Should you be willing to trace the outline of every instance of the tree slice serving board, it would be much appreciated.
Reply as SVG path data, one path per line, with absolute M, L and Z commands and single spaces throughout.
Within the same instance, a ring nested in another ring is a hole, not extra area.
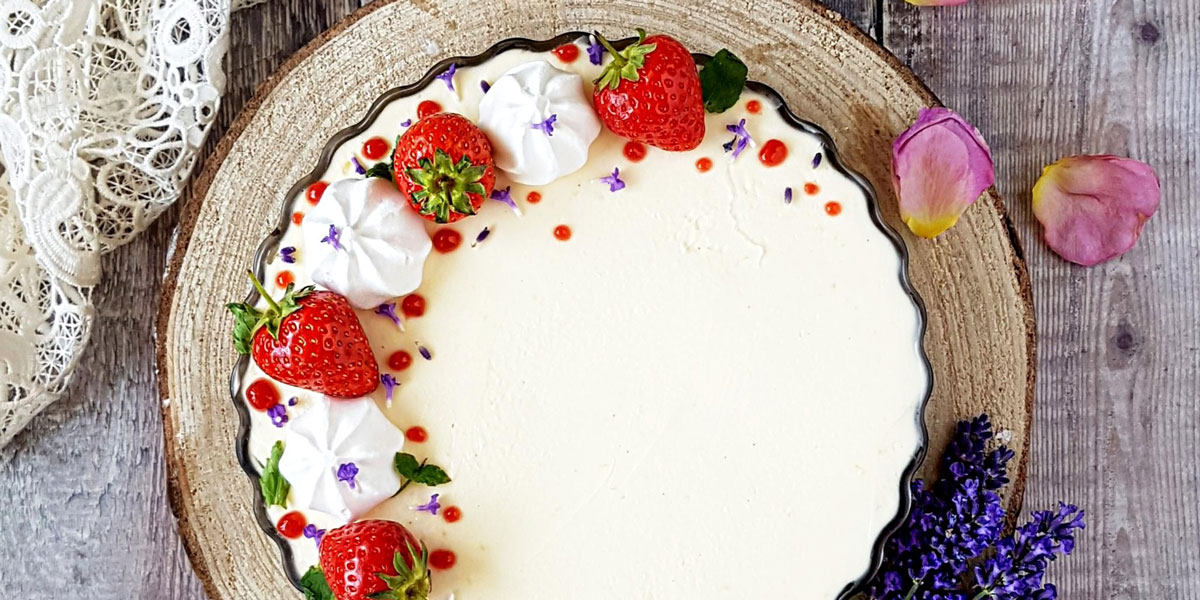
M 926 411 L 930 456 L 940 455 L 956 420 L 988 411 L 1016 453 L 1007 503 L 1014 515 L 1022 500 L 1033 396 L 1035 332 L 1028 276 L 1000 199 L 991 190 L 947 233 L 931 242 L 911 236 L 898 218 L 890 176 L 890 144 L 924 106 L 938 105 L 936 98 L 900 63 L 836 13 L 806 0 L 715 0 L 699 13 L 687 0 L 605 2 L 533 0 L 494 1 L 485 11 L 469 0 L 427 0 L 410 2 L 382 1 L 368 6 L 300 50 L 261 88 L 207 161 L 182 216 L 163 291 L 157 329 L 157 351 L 171 501 L 191 560 L 212 599 L 297 597 L 281 569 L 278 548 L 259 530 L 254 513 L 252 484 L 237 463 L 233 450 L 239 421 L 229 398 L 228 378 L 235 361 L 224 302 L 245 297 L 244 272 L 262 238 L 271 230 L 290 186 L 315 166 L 323 146 L 337 131 L 358 121 L 383 91 L 418 79 L 442 57 L 477 54 L 498 40 L 511 37 L 545 38 L 562 31 L 598 29 L 620 38 L 634 26 L 670 33 L 698 53 L 728 48 L 750 65 L 751 77 L 778 89 L 796 115 L 822 125 L 834 138 L 844 162 L 867 177 L 876 188 L 885 219 L 902 234 L 910 252 L 910 275 L 929 312 L 925 346 L 934 371 L 934 392 Z

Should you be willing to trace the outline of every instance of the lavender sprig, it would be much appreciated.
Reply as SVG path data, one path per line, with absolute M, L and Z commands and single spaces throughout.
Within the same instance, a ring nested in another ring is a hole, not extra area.
M 619 176 L 619 168 L 614 168 L 612 174 L 604 177 L 600 178 L 600 182 L 607 184 L 610 192 L 616 192 L 625 188 L 626 184 Z
M 455 91 L 453 79 L 456 71 L 456 63 L 451 63 L 448 69 L 444 72 L 436 76 L 436 79 L 443 81 L 451 92 Z
M 727 125 L 725 129 L 734 134 L 734 138 L 722 146 L 726 152 L 732 152 L 732 158 L 736 159 L 753 141 L 753 139 L 745 128 L 746 119 L 741 119 L 739 123 L 735 125 Z
M 557 115 L 552 113 L 549 117 L 542 121 L 534 123 L 531 123 L 531 129 L 540 130 L 548 137 L 552 137 L 554 130 L 554 124 L 557 119 Z
M 341 250 L 342 248 L 340 241 L 340 237 L 341 233 L 335 225 L 330 224 L 328 234 L 320 240 L 320 242 L 329 244 L 336 250 Z

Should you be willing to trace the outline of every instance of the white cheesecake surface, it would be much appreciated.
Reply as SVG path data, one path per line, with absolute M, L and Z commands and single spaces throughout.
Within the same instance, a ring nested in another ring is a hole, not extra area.
M 460 600 L 789 598 L 829 600 L 867 570 L 873 544 L 898 509 L 901 474 L 921 442 L 916 416 L 929 384 L 919 351 L 919 312 L 900 284 L 901 260 L 888 237 L 873 224 L 864 192 L 826 162 L 812 167 L 821 141 L 786 124 L 767 98 L 747 91 L 732 110 L 707 116 L 705 141 L 695 150 L 676 154 L 652 148 L 636 163 L 623 156 L 624 141 L 603 130 L 582 169 L 544 186 L 517 185 L 498 172 L 497 189 L 509 186 L 522 214 L 489 200 L 479 214 L 449 226 L 460 233 L 464 244 L 452 253 L 430 253 L 419 288 L 428 310 L 400 327 L 370 310 L 358 311 L 382 370 L 401 382 L 389 407 L 382 386 L 373 395 L 388 418 L 402 431 L 417 424 L 428 431 L 428 442 L 405 444 L 404 450 L 443 466 L 454 481 L 434 489 L 413 485 L 365 515 L 400 521 L 432 549 L 452 549 L 458 560 L 452 569 L 434 571 L 434 598 Z M 551 54 L 508 51 L 477 67 L 458 67 L 453 92 L 437 79 L 422 93 L 390 103 L 368 130 L 338 147 L 324 181 L 356 176 L 349 162 L 371 136 L 393 140 L 426 98 L 475 120 L 483 93 L 481 85 L 524 61 L 545 60 L 590 82 L 600 70 L 585 55 L 567 65 Z M 300 286 L 310 282 L 300 227 L 290 226 L 279 246 L 297 248 L 293 265 L 271 257 L 265 270 L 269 289 L 279 271 L 290 270 Z M 261 464 L 285 429 L 251 408 L 250 452 Z M 743 119 L 756 144 L 734 161 L 721 147 L 732 137 L 724 128 Z M 413 509 L 434 492 L 463 512 L 457 523 Z M 312 405 L 318 395 L 279 384 L 292 419 Z M 769 138 L 784 142 L 789 156 L 779 167 L 763 166 L 757 152 Z M 313 539 L 289 541 L 300 574 L 318 560 Z M 397 350 L 409 351 L 414 363 L 402 372 L 388 369 L 387 358 Z M 598 180 L 616 168 L 628 186 L 615 193 Z M 329 529 L 342 523 L 337 517 L 305 510 L 308 521 Z M 571 227 L 571 239 L 561 242 L 552 234 L 560 224 Z M 292 200 L 295 213 L 311 209 L 302 194 Z M 264 376 L 251 364 L 242 385 Z M 707 173 L 695 167 L 702 157 L 713 161 Z M 416 344 L 429 348 L 432 360 L 422 359 Z M 758 114 L 747 110 L 749 100 L 762 103 Z M 830 201 L 842 209 L 833 217 L 825 207 Z M 491 235 L 471 248 L 485 226 Z M 272 506 L 273 521 L 285 512 Z

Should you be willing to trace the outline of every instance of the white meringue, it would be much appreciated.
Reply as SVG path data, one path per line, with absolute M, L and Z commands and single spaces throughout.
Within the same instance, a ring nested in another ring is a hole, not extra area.
M 369 397 L 346 400 L 322 397 L 290 423 L 284 441 L 284 451 L 278 465 L 280 473 L 291 485 L 291 497 L 299 509 L 309 509 L 324 512 L 349 522 L 359 517 L 397 492 L 401 484 L 400 478 L 394 467 L 394 457 L 404 446 L 404 434 L 392 424 Z M 353 479 L 353 487 L 343 478 L 338 477 L 339 468 L 350 463 L 358 470 Z
M 424 261 L 433 247 L 423 219 L 410 208 L 407 201 L 392 182 L 371 176 L 365 179 L 345 179 L 329 184 L 318 204 L 306 215 L 302 227 L 305 251 L 312 281 L 344 296 L 352 306 L 362 309 L 373 308 L 390 299 L 410 293 L 420 285 Z M 330 238 L 332 232 L 336 245 Z
M 581 76 L 558 69 L 543 60 L 521 64 L 509 70 L 494 82 L 481 101 L 479 125 L 492 143 L 497 167 L 506 172 L 511 180 L 526 185 L 543 185 L 581 168 L 587 160 L 589 146 L 599 134 L 601 126 L 590 101 L 585 94 Z M 552 131 L 548 132 L 539 126 L 552 118 Z

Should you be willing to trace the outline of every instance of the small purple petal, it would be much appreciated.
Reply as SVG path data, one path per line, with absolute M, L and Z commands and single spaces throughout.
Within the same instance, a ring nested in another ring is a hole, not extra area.
M 348 483 L 350 489 L 356 489 L 356 484 L 355 479 L 359 471 L 359 470 L 356 464 L 352 462 L 342 463 L 339 467 L 336 474 L 337 480 Z
M 280 428 L 284 426 L 288 421 L 288 418 L 286 408 L 283 404 L 276 403 L 267 410 L 267 414 L 271 419 L 273 425 Z
M 282 262 L 286 263 L 291 264 L 295 263 L 295 256 L 296 248 L 291 246 L 280 249 L 280 257 Z
M 366 170 L 358 160 L 357 157 L 351 157 L 351 162 L 353 165 L 356 173 L 362 175 L 366 173 Z
M 441 506 L 438 500 L 439 494 L 434 493 L 431 497 L 428 503 L 413 507 L 413 510 L 428 512 L 432 515 L 436 516 Z
M 548 118 L 540 122 L 531 124 L 531 128 L 542 131 L 544 133 L 549 137 L 553 135 L 554 125 L 556 118 L 556 114 L 551 114 Z
M 482 90 L 485 94 L 490 90 L 491 86 L 486 80 L 481 80 L 480 82 L 480 86 Z
M 419 352 L 422 357 L 427 360 L 431 360 L 432 358 L 431 352 L 425 347 L 418 343 L 417 346 Z
M 386 400 L 389 406 L 392 404 L 394 389 L 399 385 L 394 377 L 389 373 L 382 374 L 380 379 L 382 384 L 385 388 L 386 396 Z
M 589 42 L 587 52 L 590 63 L 594 65 L 599 65 L 602 63 L 602 59 L 605 49 L 598 41 L 594 35 L 589 35 Z
M 295 406 L 298 402 L 298 397 L 292 397 L 287 401 L 288 406 Z
M 615 192 L 624 188 L 626 184 L 619 176 L 619 168 L 614 168 L 613 174 L 601 178 L 600 181 L 608 185 L 611 192 Z
M 791 187 L 787 187 L 784 192 L 784 200 L 785 204 L 791 204 L 793 197 L 793 191 Z
M 410 118 L 400 123 L 400 126 L 406 128 L 411 126 L 412 124 L 412 119 Z
M 324 529 L 318 529 L 314 524 L 309 524 L 304 527 L 303 533 L 304 537 L 310 539 L 314 539 L 315 543 L 319 549 L 322 539 L 326 532 Z
M 455 90 L 453 80 L 456 70 L 456 63 L 451 63 L 448 69 L 444 72 L 438 75 L 436 78 L 443 81 L 451 92 Z
M 336 250 L 341 250 L 342 248 L 340 241 L 340 232 L 335 225 L 331 224 L 330 223 L 328 235 L 321 239 L 320 241 L 331 245 Z
M 471 247 L 477 246 L 480 243 L 487 239 L 491 232 L 489 228 L 485 227 L 482 231 L 480 231 Z
M 374 309 L 375 314 L 387 317 L 396 325 L 399 326 L 403 324 L 396 312 L 396 306 L 394 302 L 390 302 L 381 304 Z
M 815 154 L 812 160 L 812 168 L 818 168 L 822 164 L 823 154 L 819 152 Z
M 490 193 L 489 198 L 492 200 L 498 201 L 508 206 L 519 215 L 520 214 L 520 210 L 516 202 L 510 195 L 511 186 L 507 186 L 503 189 L 495 189 Z
M 735 137 L 722 146 L 727 153 L 732 151 L 732 156 L 735 160 L 740 154 L 753 140 L 745 128 L 746 119 L 741 119 L 739 123 L 735 125 L 727 125 L 726 129 L 734 134 Z

